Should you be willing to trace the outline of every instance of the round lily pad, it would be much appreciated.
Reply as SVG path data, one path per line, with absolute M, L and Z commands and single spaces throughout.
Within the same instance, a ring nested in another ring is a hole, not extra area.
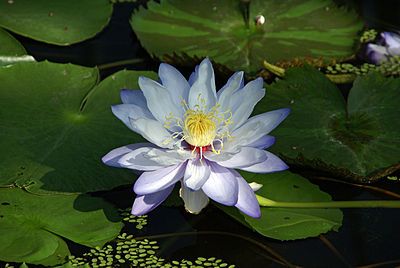
M 362 21 L 355 12 L 345 7 L 338 7 L 332 0 L 301 0 L 281 1 L 277 0 L 269 1 L 260 0 L 244 1 L 223 0 L 219 1 L 205 0 L 201 1 L 195 0 L 161 0 L 160 3 L 153 1 L 149 1 L 146 8 L 142 7 L 132 15 L 131 24 L 141 43 L 151 54 L 157 57 L 169 56 L 210 57 L 217 63 L 224 65 L 233 70 L 244 70 L 248 72 L 255 72 L 261 69 L 263 60 L 274 63 L 296 59 L 301 60 L 309 58 L 319 59 L 323 62 L 352 56 L 358 32 L 364 27 Z M 266 19 L 264 24 L 256 23 L 256 18 L 261 15 Z
M 27 54 L 23 46 L 11 35 L 6 31 L 0 28 L 0 56 L 19 56 Z
M 46 62 L 35 63 L 21 63 L 6 67 L 0 67 L 0 118 L 0 166 L 0 185 L 9 185 L 16 184 L 31 191 L 82 192 L 105 190 L 124 184 L 131 184 L 135 178 L 134 174 L 126 170 L 110 168 L 102 163 L 101 158 L 112 149 L 124 145 L 140 142 L 144 139 L 127 128 L 111 113 L 111 105 L 120 103 L 120 89 L 125 88 L 138 88 L 137 81 L 139 75 L 154 77 L 155 73 L 147 72 L 121 71 L 98 83 L 98 70 L 69 64 L 58 64 Z
M 291 240 L 317 236 L 332 230 L 337 231 L 342 223 L 343 215 L 340 209 L 320 209 L 286 208 L 275 208 L 261 207 L 261 218 L 255 219 L 244 214 L 238 212 L 236 208 L 219 206 L 223 210 L 233 217 L 247 226 L 255 230 L 264 236 L 280 240 Z M 263 185 L 255 194 L 275 201 L 288 202 L 322 202 L 331 201 L 331 197 L 326 193 L 322 192 L 318 187 L 299 175 L 287 171 L 270 174 L 259 174 L 244 172 L 240 174 L 249 182 L 256 182 Z
M 40 41 L 52 44 L 61 45 L 67 45 L 85 40 L 91 38 L 99 32 L 107 25 L 112 13 L 112 4 L 107 0 L 71 0 L 67 1 L 29 0 L 10 0 L 6 1 L 0 1 L 0 26 L 18 34 Z
M 400 114 L 400 109 L 398 103 L 400 99 L 400 79 L 387 77 L 377 73 L 373 73 L 357 78 L 349 94 L 346 102 L 339 89 L 322 74 L 310 67 L 292 69 L 287 72 L 284 78 L 268 87 L 266 96 L 256 108 L 256 112 L 285 107 L 293 109 L 288 117 L 272 134 L 277 136 L 277 143 L 270 149 L 292 164 L 304 165 L 362 182 L 369 182 L 389 174 L 400 167 L 400 122 L 398 118 Z
M 35 195 L 18 188 L 0 189 L 0 260 L 12 262 L 23 262 L 47 265 L 61 264 L 70 253 L 64 238 L 89 247 L 101 246 L 106 242 L 115 238 L 123 226 L 119 221 L 118 213 L 111 205 L 99 198 L 90 197 L 85 195 Z

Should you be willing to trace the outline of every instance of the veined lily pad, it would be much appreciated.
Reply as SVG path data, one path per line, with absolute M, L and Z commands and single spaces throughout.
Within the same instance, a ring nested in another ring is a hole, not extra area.
M 111 112 L 111 105 L 120 103 L 119 91 L 123 88 L 138 88 L 137 82 L 139 74 L 155 78 L 155 73 L 148 72 L 120 71 L 98 84 L 98 70 L 67 64 L 58 64 L 46 62 L 35 63 L 22 63 L 0 68 L 0 149 L 0 185 L 16 184 L 27 187 L 32 191 L 43 190 L 65 192 L 84 192 L 110 189 L 120 185 L 132 183 L 135 175 L 129 171 L 111 168 L 101 163 L 101 157 L 112 149 L 124 145 L 144 140 L 124 126 Z
M 7 32 L 4 30 L 0 28 L 0 56 L 19 56 L 27 54 L 23 46 L 12 36 Z
M 67 45 L 85 40 L 91 38 L 103 29 L 107 24 L 111 16 L 112 10 L 112 4 L 107 0 L 71 0 L 67 1 L 29 0 L 9 0 L 0 2 L 0 26 L 16 33 L 36 40 L 58 45 Z
M 0 260 L 12 262 L 23 262 L 47 265 L 55 265 L 63 262 L 70 253 L 66 243 L 62 238 L 63 237 L 80 244 L 91 247 L 100 246 L 117 236 L 122 227 L 121 222 L 111 222 L 119 220 L 118 213 L 111 205 L 99 198 L 90 197 L 85 195 L 35 195 L 18 188 L 0 189 Z
M 260 0 L 249 1 L 249 24 L 244 18 L 244 1 L 223 0 L 219 1 L 201 0 L 161 0 L 159 4 L 152 0 L 147 4 L 147 8 L 142 7 L 132 15 L 131 24 L 141 43 L 152 55 L 161 58 L 165 55 L 182 54 L 192 57 L 210 57 L 217 63 L 223 64 L 234 70 L 244 70 L 250 72 L 254 72 L 262 68 L 263 59 L 272 63 L 306 57 L 319 58 L 324 61 L 342 58 L 352 55 L 358 32 L 362 29 L 362 22 L 356 13 L 343 7 L 339 8 L 332 0 L 296 0 L 286 1 L 272 0 L 268 1 Z M 257 15 L 264 15 L 266 22 L 262 25 L 256 25 L 254 20 Z
M 311 67 L 290 69 L 284 78 L 268 87 L 266 96 L 256 108 L 256 113 L 289 106 L 292 110 L 288 118 L 272 133 L 279 137 L 276 144 L 271 150 L 278 154 L 291 163 L 310 166 L 314 168 L 334 173 L 349 178 L 364 182 L 375 180 L 390 173 L 399 168 L 400 164 L 400 109 L 398 103 L 400 99 L 400 78 L 387 78 L 377 73 L 372 73 L 356 79 L 350 92 L 346 103 L 339 89 L 322 74 Z
M 339 209 L 309 209 L 287 208 L 273 208 L 261 207 L 262 215 L 260 219 L 255 219 L 238 212 L 236 208 L 219 206 L 219 207 L 230 215 L 244 224 L 254 229 L 261 234 L 268 237 L 281 240 L 291 240 L 317 236 L 320 234 L 333 230 L 337 231 L 342 224 L 343 214 Z M 322 202 L 331 201 L 330 196 L 301 176 L 286 171 L 272 174 L 258 174 L 245 172 L 241 172 L 242 176 L 249 182 L 258 182 L 264 186 L 255 193 L 275 201 L 288 202 Z

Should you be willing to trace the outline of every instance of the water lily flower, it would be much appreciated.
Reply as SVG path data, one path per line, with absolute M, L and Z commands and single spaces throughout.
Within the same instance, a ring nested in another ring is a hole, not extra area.
M 396 33 L 392 32 L 382 32 L 378 41 L 378 44 L 367 44 L 367 55 L 370 60 L 375 64 L 380 64 L 386 61 L 391 57 L 400 55 L 400 35 Z
M 155 208 L 167 198 L 178 181 L 181 185 L 180 195 L 184 202 L 187 211 L 197 214 L 208 204 L 209 198 L 219 203 L 229 206 L 234 206 L 251 217 L 260 217 L 260 208 L 252 187 L 256 190 L 259 186 L 249 185 L 235 169 L 259 173 L 267 173 L 288 169 L 287 165 L 275 155 L 265 150 L 274 143 L 275 137 L 268 135 L 289 113 L 289 109 L 279 109 L 250 117 L 254 107 L 264 96 L 263 79 L 259 78 L 244 85 L 243 72 L 238 72 L 232 75 L 223 88 L 216 92 L 213 66 L 207 58 L 200 63 L 187 81 L 181 73 L 170 65 L 162 63 L 159 68 L 160 83 L 145 77 L 140 77 L 138 82 L 141 90 L 121 90 L 122 104 L 113 106 L 112 111 L 127 127 L 144 137 L 149 143 L 132 144 L 112 150 L 102 158 L 104 163 L 111 166 L 143 171 L 134 185 L 134 191 L 137 195 L 132 208 L 132 215 L 143 215 Z

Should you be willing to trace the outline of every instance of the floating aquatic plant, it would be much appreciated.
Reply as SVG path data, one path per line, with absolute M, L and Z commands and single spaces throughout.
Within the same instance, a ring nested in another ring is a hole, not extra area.
M 159 2 L 149 1 L 146 7 L 141 7 L 132 15 L 131 24 L 142 45 L 146 48 L 149 53 L 162 59 L 173 59 L 177 57 L 202 58 L 206 56 L 211 57 L 216 63 L 224 65 L 232 70 L 243 70 L 254 73 L 262 68 L 262 61 L 266 60 L 274 64 L 283 61 L 292 61 L 295 57 L 302 61 L 307 58 L 320 58 L 325 64 L 351 56 L 358 38 L 358 33 L 363 27 L 362 20 L 354 11 L 347 7 L 338 7 L 334 1 L 327 0 L 321 1 L 315 0 L 273 1 L 256 0 L 248 1 L 233 1 L 229 0 L 215 1 L 206 1 L 188 0 L 184 1 L 168 0 L 163 0 Z M 260 23 L 260 14 L 264 19 L 264 23 Z
M 252 188 L 234 168 L 259 173 L 268 173 L 287 169 L 286 164 L 276 156 L 264 150 L 275 142 L 275 138 L 267 134 L 279 124 L 289 114 L 289 109 L 280 109 L 268 112 L 249 118 L 255 105 L 264 95 L 263 80 L 259 78 L 244 85 L 243 72 L 236 72 L 218 93 L 216 92 L 213 68 L 209 60 L 205 58 L 187 81 L 172 65 L 160 64 L 159 74 L 162 84 L 144 77 L 139 78 L 140 90 L 124 90 L 120 93 L 123 104 L 112 106 L 112 112 L 128 127 L 151 142 L 134 144 L 115 149 L 103 157 L 103 162 L 112 166 L 144 171 L 135 183 L 134 190 L 137 195 L 132 208 L 132 215 L 143 215 L 155 208 L 167 198 L 177 182 L 181 183 L 180 195 L 184 201 L 186 210 L 197 215 L 208 203 L 210 198 L 219 203 L 229 206 L 234 206 L 246 214 L 256 218 L 260 217 L 260 209 Z

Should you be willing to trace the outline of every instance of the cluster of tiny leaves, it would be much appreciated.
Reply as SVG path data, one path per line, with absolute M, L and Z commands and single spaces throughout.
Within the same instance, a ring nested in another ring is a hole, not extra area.
M 121 220 L 125 223 L 137 224 L 135 226 L 136 229 L 140 230 L 147 225 L 147 215 L 140 216 L 136 216 L 131 214 L 131 209 L 129 208 L 125 208 L 127 209 L 119 209 L 119 212 L 122 218 L 124 218 Z
M 326 73 L 331 74 L 348 74 L 365 75 L 372 71 L 377 71 L 385 75 L 392 76 L 400 76 L 400 56 L 394 56 L 389 58 L 385 63 L 384 61 L 381 65 L 377 65 L 365 63 L 360 66 L 355 66 L 349 63 L 337 64 L 333 66 L 328 66 L 326 69 Z
M 106 245 L 102 248 L 98 247 L 90 250 L 90 252 L 84 253 L 81 257 L 69 256 L 69 263 L 74 267 L 140 267 L 151 267 L 174 268 L 190 268 L 213 267 L 219 267 L 234 268 L 235 266 L 227 263 L 220 259 L 213 257 L 208 258 L 200 257 L 193 261 L 183 259 L 179 261 L 175 260 L 168 262 L 164 259 L 157 256 L 156 252 L 159 248 L 156 241 L 146 239 L 140 240 L 136 240 L 133 235 L 129 235 L 126 233 L 121 233 L 115 241 Z
M 375 29 L 369 29 L 371 30 L 367 30 L 363 32 L 360 38 L 360 42 L 362 43 L 366 43 L 374 41 L 378 33 Z
M 132 234 L 122 233 L 115 240 L 109 243 L 102 248 L 97 247 L 79 257 L 71 255 L 68 260 L 73 267 L 151 267 L 174 268 L 190 268 L 213 267 L 235 268 L 235 265 L 229 264 L 220 259 L 213 257 L 206 258 L 200 257 L 193 261 L 183 259 L 179 261 L 175 260 L 169 261 L 159 257 L 156 254 L 159 247 L 156 241 L 146 239 L 140 240 L 135 239 Z M 130 223 L 136 224 L 135 228 L 140 230 L 147 225 L 147 215 L 141 216 L 135 216 L 130 213 L 130 208 L 120 209 L 119 212 L 125 224 Z

